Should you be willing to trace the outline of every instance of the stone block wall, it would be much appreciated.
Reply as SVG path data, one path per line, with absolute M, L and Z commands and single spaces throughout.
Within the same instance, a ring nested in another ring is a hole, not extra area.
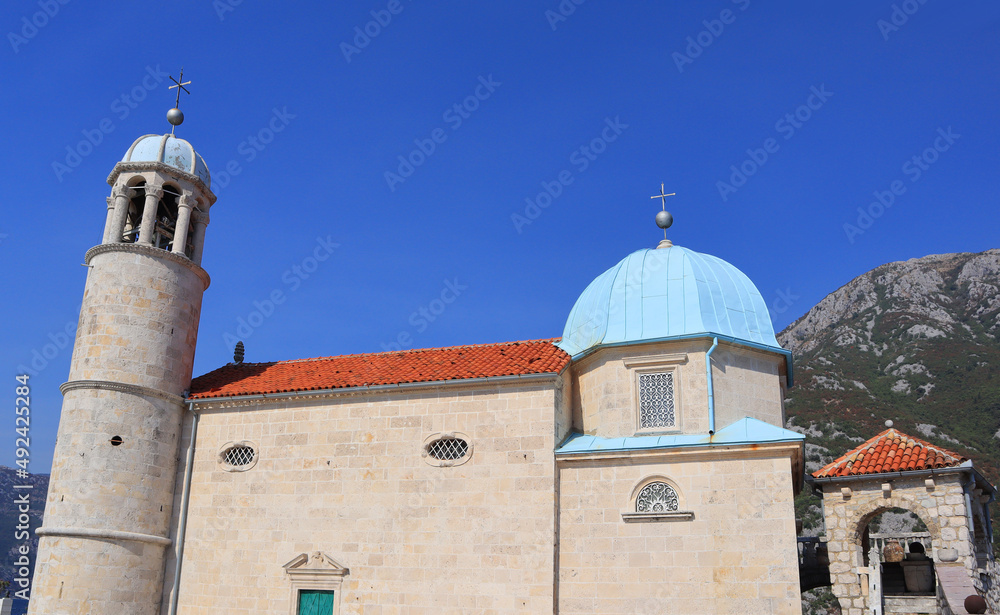
M 452 386 L 404 392 L 309 399 L 291 398 L 235 407 L 201 406 L 178 612 L 184 615 L 225 612 L 229 615 L 291 612 L 291 583 L 282 566 L 298 555 L 320 550 L 350 570 L 343 583 L 340 614 L 475 614 L 552 613 L 554 597 L 556 477 L 552 450 L 565 435 L 554 430 L 554 416 L 563 408 L 561 376 L 534 384 L 486 385 L 468 389 Z M 432 467 L 421 455 L 425 438 L 441 431 L 466 433 L 474 450 L 468 462 L 452 467 Z M 245 472 L 226 472 L 217 460 L 222 445 L 232 441 L 247 441 L 259 452 L 255 467 Z M 169 571 L 163 595 L 165 605 L 174 582 Z
M 703 342 L 687 340 L 602 349 L 574 365 L 573 387 L 575 428 L 584 433 L 608 438 L 629 437 L 637 434 L 636 370 L 656 366 L 656 359 L 662 359 L 663 369 L 675 369 L 674 390 L 678 427 L 667 432 L 688 433 L 708 433 L 709 426 L 705 355 L 712 342 L 708 339 Z M 748 416 L 780 427 L 784 426 L 783 394 L 784 356 L 720 342 L 712 357 L 714 394 L 716 407 L 716 430 Z
M 182 258 L 152 247 L 128 244 L 109 244 L 91 249 L 89 272 L 68 380 L 105 380 L 148 387 L 180 396 L 190 383 L 203 293 L 208 284 L 208 276 L 203 270 Z
M 712 354 L 715 404 L 717 430 L 747 416 L 780 427 L 784 426 L 785 359 L 782 355 L 721 343 Z
M 763 447 L 712 453 L 685 451 L 661 452 L 655 455 L 575 461 L 560 459 L 559 613 L 563 615 L 600 613 L 604 615 L 719 614 L 801 614 L 790 454 L 789 446 Z M 622 512 L 634 512 L 637 487 L 650 477 L 662 477 L 677 490 L 680 511 L 693 512 L 693 518 L 662 521 L 624 522 Z

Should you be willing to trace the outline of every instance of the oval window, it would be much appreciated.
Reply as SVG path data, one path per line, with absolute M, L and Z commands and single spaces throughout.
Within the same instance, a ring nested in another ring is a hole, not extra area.
M 441 466 L 451 466 L 463 464 L 471 457 L 472 446 L 464 434 L 435 434 L 426 439 L 423 454 L 426 461 L 432 465 Z
M 219 455 L 219 461 L 223 468 L 228 471 L 245 471 L 250 469 L 256 464 L 257 458 L 257 451 L 251 443 L 245 442 L 229 443 L 223 446 Z

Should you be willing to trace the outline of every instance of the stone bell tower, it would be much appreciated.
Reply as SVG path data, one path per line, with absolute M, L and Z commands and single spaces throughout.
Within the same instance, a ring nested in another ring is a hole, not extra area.
M 112 189 L 101 243 L 86 252 L 87 279 L 68 381 L 60 387 L 64 397 L 48 494 L 29 609 L 31 615 L 93 614 L 154 615 L 159 614 L 178 453 L 180 429 L 185 409 L 184 396 L 190 384 L 203 294 L 211 279 L 200 266 L 210 207 L 215 201 L 206 164 L 187 141 L 168 135 L 146 135 L 135 141 L 107 179 Z M 167 118 L 178 125 L 180 111 L 173 108 Z

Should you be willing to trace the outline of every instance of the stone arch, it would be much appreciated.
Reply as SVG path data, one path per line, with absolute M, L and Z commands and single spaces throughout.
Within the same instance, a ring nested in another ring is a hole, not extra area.
M 940 525 L 936 516 L 914 497 L 906 494 L 895 494 L 890 497 L 866 502 L 857 507 L 854 512 L 851 522 L 855 524 L 852 538 L 857 539 L 874 516 L 889 509 L 898 508 L 907 510 L 917 515 L 925 523 L 933 540 L 940 540 Z
M 848 538 L 851 545 L 851 557 L 855 566 L 860 566 L 863 562 L 863 556 L 861 548 L 863 534 L 872 518 L 881 513 L 895 508 L 904 509 L 918 516 L 928 529 L 931 536 L 931 543 L 934 549 L 940 548 L 943 543 L 940 525 L 936 514 L 932 515 L 930 510 L 923 505 L 919 500 L 911 495 L 900 493 L 893 493 L 890 497 L 866 501 L 854 508 L 848 520 Z

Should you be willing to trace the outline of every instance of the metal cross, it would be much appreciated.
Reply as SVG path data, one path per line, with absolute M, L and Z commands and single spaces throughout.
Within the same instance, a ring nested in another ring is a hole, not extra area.
M 176 79 L 171 76 L 168 77 L 173 81 L 175 85 L 169 86 L 168 89 L 178 89 L 175 104 L 175 108 L 179 108 L 179 98 L 181 90 L 182 90 L 190 95 L 190 91 L 183 86 L 189 85 L 192 81 L 183 82 L 183 67 L 180 72 L 180 80 Z
M 664 194 L 664 185 L 665 184 L 661 183 L 661 193 L 657 195 L 653 195 L 650 199 L 661 198 L 662 208 L 665 212 L 665 198 L 669 196 L 673 196 L 677 194 L 675 193 Z

